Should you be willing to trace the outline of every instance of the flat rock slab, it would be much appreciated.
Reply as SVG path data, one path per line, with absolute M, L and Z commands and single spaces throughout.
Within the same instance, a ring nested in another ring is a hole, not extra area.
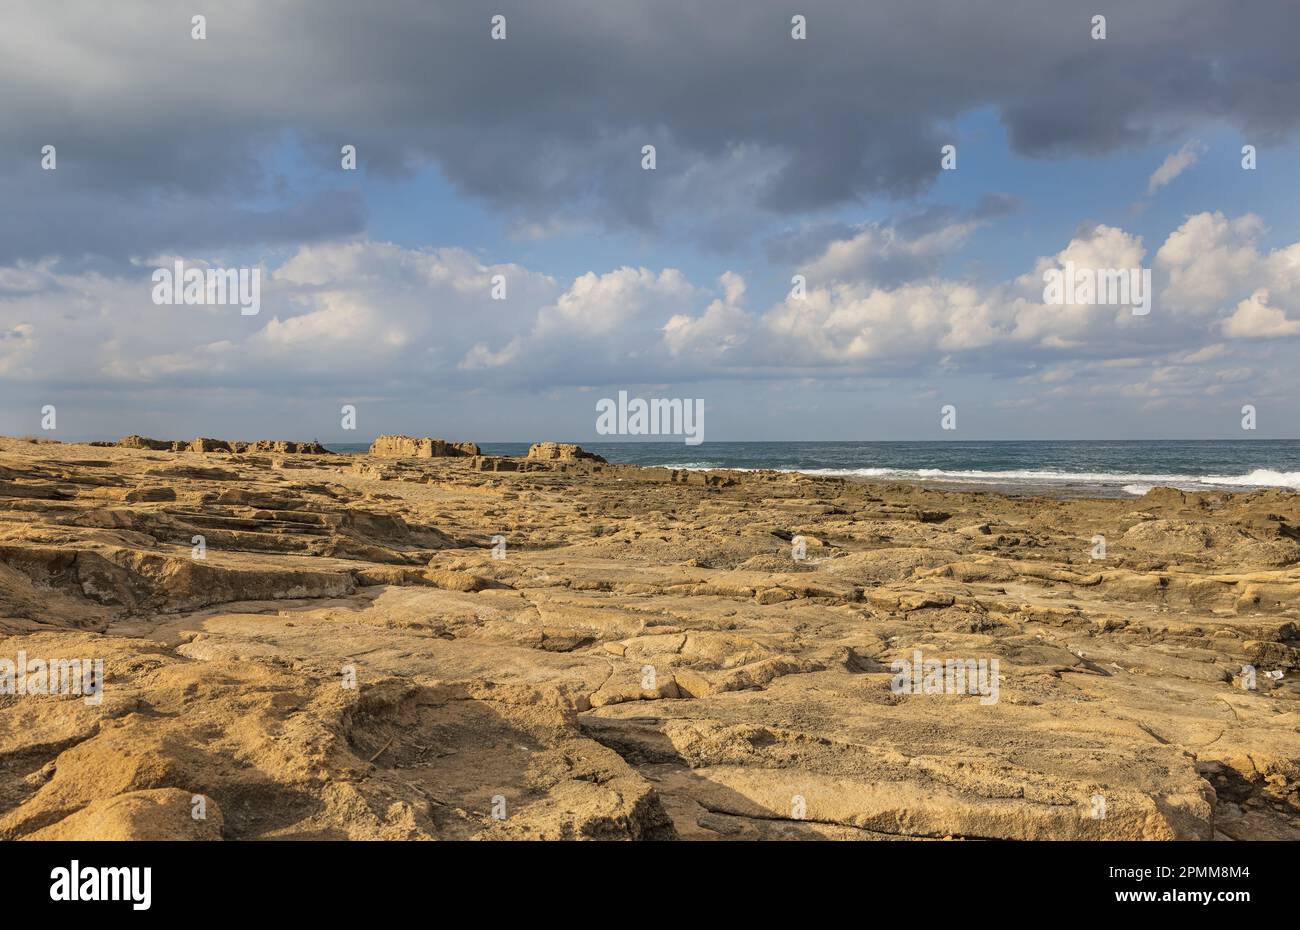
M 699 474 L 563 459 L 511 460 L 469 455 L 416 459 L 97 447 L 0 440 L 0 679 L 24 657 L 26 693 L 0 694 L 0 838 L 523 838 L 932 840 L 950 838 L 1300 839 L 1300 497 L 1280 492 L 1182 494 L 1159 489 L 1134 500 L 1047 500 L 771 473 Z M 70 691 L 70 661 L 102 662 L 102 693 Z M 1096 535 L 1107 537 L 1106 559 L 1091 558 Z M 206 819 L 187 815 L 202 797 Z

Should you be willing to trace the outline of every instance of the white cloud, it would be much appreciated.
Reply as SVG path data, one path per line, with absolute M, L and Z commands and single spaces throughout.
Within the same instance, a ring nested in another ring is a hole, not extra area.
M 1169 276 L 1161 303 L 1185 314 L 1204 315 L 1218 311 L 1224 302 L 1257 285 L 1262 258 L 1254 243 L 1264 231 L 1264 224 L 1258 216 L 1249 214 L 1230 220 L 1221 213 L 1204 212 L 1190 217 L 1168 237 L 1155 255 L 1155 265 Z
M 1222 322 L 1222 332 L 1229 338 L 1255 339 L 1284 337 L 1300 334 L 1300 320 L 1289 320 L 1281 309 L 1269 305 L 1269 292 L 1265 289 L 1259 289 L 1238 304 L 1233 314 Z
M 677 306 L 699 300 L 700 292 L 676 269 L 665 269 L 657 274 L 645 268 L 623 267 L 604 274 L 589 272 L 579 277 L 554 303 L 540 310 L 534 335 L 541 338 L 559 337 L 585 339 L 616 334 L 638 320 L 655 319 Z
M 1153 194 L 1161 188 L 1169 184 L 1183 172 L 1194 164 L 1205 149 L 1203 143 L 1192 141 L 1185 144 L 1177 151 L 1168 155 L 1161 164 L 1150 177 L 1148 183 L 1148 195 Z
M 893 289 L 844 286 L 811 289 L 803 300 L 790 297 L 762 318 L 774 355 L 783 351 L 802 364 L 842 364 L 904 357 L 915 358 L 941 351 L 958 351 L 986 346 L 998 337 L 997 310 L 977 289 L 958 282 L 940 281 L 905 285 Z
M 732 272 L 726 272 L 720 278 L 724 296 L 711 302 L 700 317 L 692 317 L 687 314 L 675 314 L 662 326 L 663 339 L 670 353 L 675 356 L 689 356 L 698 361 L 717 361 L 745 344 L 752 328 L 752 318 L 743 308 L 746 286 L 743 277 Z
M 30 324 L 21 322 L 8 329 L 0 331 L 0 376 L 9 376 L 19 374 L 34 355 L 39 347 L 39 343 L 35 338 L 35 328 Z
M 832 281 L 855 281 L 881 283 L 918 278 L 932 273 L 941 258 L 958 250 L 983 223 L 978 220 L 969 219 L 947 224 L 915 236 L 905 236 L 892 227 L 873 224 L 862 227 L 853 236 L 830 243 L 821 255 L 802 269 L 811 284 Z
M 493 352 L 483 343 L 476 343 L 467 352 L 458 365 L 460 369 L 468 371 L 502 368 L 511 365 L 519 356 L 522 348 L 520 339 L 516 337 L 499 351 Z
M 694 284 L 680 270 L 624 267 L 579 275 L 567 285 L 520 265 L 488 264 L 463 249 L 410 249 L 389 243 L 359 241 L 306 246 L 264 275 L 262 313 L 246 318 L 234 307 L 158 307 L 151 302 L 147 266 L 130 278 L 62 272 L 55 262 L 0 268 L 0 377 L 13 381 L 69 381 L 132 385 L 225 384 L 258 387 L 339 381 L 353 390 L 376 385 L 409 392 L 435 382 L 472 387 L 490 372 L 496 387 L 697 381 L 730 377 L 771 379 L 917 373 L 937 366 L 965 372 L 1074 379 L 1107 365 L 1159 364 L 1170 371 L 1146 374 L 1146 389 L 1162 391 L 1183 367 L 1234 364 L 1237 342 L 1300 337 L 1300 243 L 1266 253 L 1257 246 L 1264 229 L 1259 217 L 1190 216 L 1156 251 L 1157 291 L 1150 316 L 1135 317 L 1127 307 L 1044 305 L 1042 272 L 1070 261 L 1082 267 L 1139 268 L 1148 256 L 1141 238 L 1115 226 L 1096 226 L 1012 279 L 988 284 L 927 274 L 891 285 L 862 276 L 864 249 L 884 234 L 874 226 L 830 245 L 807 266 L 820 270 L 803 300 L 788 296 L 774 305 L 752 307 L 745 277 L 729 271 L 713 283 Z M 894 233 L 891 248 L 912 256 L 941 253 L 968 235 L 961 223 L 909 240 Z M 491 300 L 492 276 L 506 276 L 507 300 Z
M 1074 238 L 1056 255 L 1038 259 L 1033 271 L 1016 279 L 1011 313 L 1013 320 L 1010 339 L 1055 349 L 1081 346 L 1110 338 L 1142 324 L 1135 323 L 1131 306 L 1110 307 L 1085 304 L 1047 304 L 1043 302 L 1044 272 L 1053 268 L 1062 268 L 1070 261 L 1078 268 L 1105 269 L 1141 269 L 1146 254 L 1142 238 L 1113 227 L 1099 224 L 1089 235 Z

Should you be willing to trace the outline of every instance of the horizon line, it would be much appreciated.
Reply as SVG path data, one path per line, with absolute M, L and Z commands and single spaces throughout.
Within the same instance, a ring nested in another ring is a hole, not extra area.
M 1298 442 L 1300 437 L 1171 438 L 1123 438 L 1073 437 L 1069 438 L 1044 438 L 882 439 L 741 439 L 707 440 L 687 448 L 698 449 L 708 445 L 816 443 L 829 444 L 905 443 L 1028 443 L 1095 442 L 1118 443 L 1255 442 Z M 451 442 L 473 442 L 479 445 L 499 444 L 528 445 L 541 442 L 551 442 L 596 445 L 685 445 L 679 436 L 655 439 L 599 439 L 447 440 Z M 30 435 L 4 435 L 0 438 L 16 440 L 41 439 L 66 444 L 116 443 L 121 439 L 85 438 L 60 439 Z M 381 433 L 368 440 L 295 439 L 274 441 L 317 442 L 323 446 L 358 445 L 370 445 L 382 435 L 407 435 L 413 438 L 425 438 L 410 434 Z M 222 437 L 195 436 L 190 438 L 220 438 L 224 441 L 253 441 L 249 440 L 226 440 Z

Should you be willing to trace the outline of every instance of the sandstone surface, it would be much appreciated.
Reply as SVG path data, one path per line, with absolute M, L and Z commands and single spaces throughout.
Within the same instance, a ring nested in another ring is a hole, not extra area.
M 1057 500 L 785 474 L 684 472 L 558 459 L 226 454 L 0 440 L 0 687 L 6 660 L 102 660 L 105 685 L 97 703 L 69 694 L 0 694 L 0 839 L 507 838 L 743 839 L 1142 838 L 1300 838 L 1300 496 L 1279 492 L 1185 494 L 1161 489 L 1129 500 Z M 999 660 L 998 697 L 896 691 L 890 665 L 915 656 Z M 205 799 L 206 820 L 189 817 L 194 797 Z M 1105 559 L 1092 558 L 1098 534 L 1107 540 Z

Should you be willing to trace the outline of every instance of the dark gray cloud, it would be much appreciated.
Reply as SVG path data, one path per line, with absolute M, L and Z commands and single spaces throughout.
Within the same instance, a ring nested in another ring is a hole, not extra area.
M 395 176 L 435 164 L 456 187 L 520 222 L 542 224 L 592 219 L 611 228 L 684 229 L 726 245 L 758 210 L 794 218 L 869 198 L 910 198 L 932 183 L 952 121 L 979 107 L 997 110 L 1017 151 L 1034 156 L 1104 152 L 1221 119 L 1266 145 L 1291 133 L 1300 119 L 1300 6 L 1207 4 L 1198 0 L 1146 0 L 1110 11 L 1106 42 L 1089 38 L 1090 10 L 1071 0 L 1016 0 L 990 5 L 951 0 L 884 0 L 874 3 L 669 0 L 640 4 L 572 0 L 477 2 L 310 0 L 204 2 L 208 40 L 190 39 L 190 9 L 168 4 L 131 4 L 102 9 L 34 0 L 7 4 L 0 36 L 0 195 L 23 232 L 0 239 L 0 260 L 41 251 L 139 253 L 163 241 L 221 245 L 354 232 L 364 221 L 357 205 L 303 186 L 275 214 L 251 218 L 229 206 L 278 195 L 278 173 L 337 171 L 339 145 L 356 143 L 367 172 Z M 53 195 L 29 170 L 46 143 L 59 145 L 59 194 Z M 640 145 L 657 144 L 660 164 L 654 176 L 639 170 Z M 495 12 L 508 16 L 509 39 L 490 41 L 488 19 Z M 790 39 L 790 15 L 796 10 L 808 16 L 808 40 Z M 278 165 L 286 149 L 302 153 L 311 166 Z
M 34 260 L 57 255 L 74 263 L 65 267 L 113 268 L 133 258 L 143 259 L 160 254 L 210 253 L 232 247 L 297 245 L 356 234 L 365 229 L 366 208 L 357 190 L 319 191 L 285 198 L 283 203 L 261 207 L 235 205 L 226 197 L 137 190 L 118 194 L 112 191 L 68 191 L 61 186 L 63 168 L 53 172 L 28 171 L 21 180 L 0 181 L 0 190 L 12 183 L 18 188 L 8 202 L 6 222 L 0 226 L 0 260 Z

